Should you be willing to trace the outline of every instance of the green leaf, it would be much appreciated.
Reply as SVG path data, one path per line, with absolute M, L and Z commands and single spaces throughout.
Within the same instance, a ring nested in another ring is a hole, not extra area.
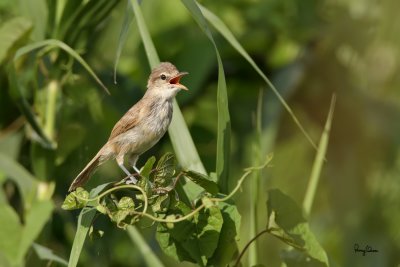
M 45 225 L 50 218 L 53 208 L 53 203 L 49 199 L 45 201 L 38 201 L 33 203 L 32 206 L 27 213 L 25 220 L 25 224 L 22 230 L 22 235 L 21 242 L 19 248 L 19 256 L 21 261 L 22 261 L 26 253 Z
M 165 195 L 159 195 L 154 202 L 154 203 L 151 204 L 152 211 L 155 213 L 162 213 L 166 212 L 169 206 L 170 201 L 169 200 L 169 195 L 167 194 L 163 194 Z
M 139 249 L 140 253 L 142 256 L 147 265 L 147 266 L 156 267 L 162 267 L 164 266 L 160 260 L 159 260 L 154 252 L 154 249 L 150 247 L 135 226 L 128 226 L 127 229 L 128 234 L 135 246 Z
M 306 254 L 311 258 L 322 263 L 325 266 L 329 266 L 327 255 L 324 250 L 320 245 L 311 231 L 307 222 L 303 216 L 302 211 L 292 199 L 277 189 L 272 189 L 268 191 L 267 210 L 268 218 L 267 229 L 270 233 L 294 248 Z
M 189 253 L 193 256 L 197 256 L 200 251 L 200 253 L 203 265 L 207 265 L 208 260 L 214 253 L 217 247 L 218 242 L 223 222 L 223 219 L 220 211 L 218 207 L 214 206 L 207 209 L 201 210 L 198 215 L 194 217 L 194 221 L 196 224 L 190 233 L 194 233 L 197 235 L 194 237 L 189 237 L 189 239 L 184 238 L 183 243 L 188 246 L 187 249 Z
M 89 193 L 81 187 L 78 187 L 76 190 L 67 195 L 61 207 L 62 209 L 67 210 L 80 209 L 86 206 L 87 202 L 89 198 Z
M 184 221 L 175 224 L 173 229 L 170 230 L 172 238 L 182 245 L 191 258 L 195 260 L 201 266 L 206 266 L 209 258 L 213 255 L 217 247 L 223 222 L 222 214 L 217 206 L 210 206 L 212 207 L 203 209 L 193 217 L 192 221 Z
M 169 127 L 168 132 L 176 155 L 179 162 L 182 167 L 200 172 L 205 174 L 206 172 L 204 167 L 201 161 L 194 143 L 179 107 L 176 101 L 174 101 L 173 106 L 174 111 L 172 120 Z M 136 0 L 129 0 L 133 8 L 136 20 L 146 53 L 151 68 L 155 68 L 160 63 L 158 55 L 147 28 L 139 6 Z M 193 184 L 185 184 L 183 188 L 187 196 L 191 200 L 195 200 L 202 191 L 200 187 L 198 187 Z
M 241 217 L 236 206 L 232 204 L 225 202 L 219 202 L 218 206 L 221 211 L 223 219 L 223 223 L 218 242 L 218 245 L 212 257 L 208 263 L 214 266 L 227 266 L 234 256 L 238 249 L 237 241 L 239 240 Z
M 17 214 L 9 205 L 5 204 L 0 204 L 0 220 L 1 224 L 0 231 L 0 251 L 1 253 L 0 258 L 4 257 L 6 261 L 13 265 L 18 263 L 19 259 L 19 247 L 22 237 L 22 227 L 20 223 L 20 220 Z
M 22 146 L 22 141 L 24 136 L 22 132 L 18 131 L 11 134 L 8 134 L 4 136 L 0 139 L 0 154 L 7 155 L 7 157 L 11 159 L 16 160 L 20 152 L 21 144 Z
M 93 219 L 97 211 L 93 208 L 88 208 L 86 207 L 82 209 L 78 218 L 78 227 L 75 236 L 70 255 L 68 265 L 68 267 L 76 267 L 78 262 L 81 251 L 88 232 L 90 228 Z
M 21 193 L 24 203 L 24 207 L 26 210 L 29 209 L 34 200 L 36 193 L 37 184 L 37 180 L 21 165 L 17 162 L 11 159 L 5 155 L 0 152 L 0 172 L 4 173 L 8 177 L 12 179 L 17 185 Z
M 165 153 L 160 159 L 157 164 L 156 169 L 150 180 L 154 183 L 156 187 L 163 186 L 167 186 L 172 179 L 175 172 L 176 164 L 174 155 L 171 153 Z
M 153 168 L 155 161 L 156 163 L 156 158 L 153 156 L 146 161 L 146 162 L 142 168 L 140 172 L 140 175 L 148 178 Z
M 182 244 L 178 241 L 172 236 L 171 231 L 180 224 L 165 224 L 159 223 L 157 227 L 156 238 L 161 248 L 165 254 L 180 262 L 184 261 L 188 261 L 194 263 L 196 262 L 185 249 Z M 181 201 L 175 201 L 171 206 L 169 211 L 171 214 L 166 217 L 172 219 L 176 217 L 175 215 L 185 215 L 191 212 L 190 208 L 186 204 Z
M 187 251 L 186 251 L 181 243 L 176 241 L 171 235 L 170 230 L 172 230 L 165 225 L 163 224 L 158 224 L 157 228 L 156 237 L 157 240 L 160 247 L 165 254 L 176 260 L 180 262 L 186 261 L 194 263 L 196 263 L 196 260 L 191 257 Z
M 68 266 L 68 262 L 59 256 L 55 254 L 54 253 L 52 250 L 44 246 L 34 243 L 32 246 L 34 250 L 38 256 L 41 260 L 46 260 L 59 263 L 60 264 L 66 266 Z
M 203 6 L 199 5 L 203 13 L 206 18 L 217 30 L 238 52 L 248 62 L 261 77 L 265 81 L 268 86 L 273 92 L 284 107 L 292 118 L 295 123 L 301 131 L 312 146 L 317 150 L 317 146 L 308 134 L 292 110 L 283 98 L 275 87 L 250 56 L 240 44 L 225 24 L 214 14 Z
M 218 64 L 218 81 L 217 102 L 218 118 L 217 141 L 216 171 L 218 176 L 218 181 L 222 193 L 229 193 L 229 182 L 228 178 L 230 149 L 231 135 L 231 125 L 228 104 L 228 100 L 226 84 L 224 71 L 222 61 L 216 44 L 208 27 L 208 25 L 197 2 L 193 0 L 182 0 L 182 1 L 202 30 L 210 40 L 215 50 Z
M 200 173 L 193 171 L 183 171 L 184 175 L 192 181 L 197 184 L 203 188 L 208 192 L 213 195 L 216 195 L 219 191 L 218 185 L 209 177 Z
M 0 43 L 0 65 L 6 60 L 11 57 L 13 51 L 27 39 L 31 31 L 33 26 L 31 22 L 25 18 L 21 17 L 17 17 L 12 19 L 11 19 L 1 25 L 0 30 L 0 40 L 2 40 Z
M 130 222 L 125 222 L 125 221 L 131 214 L 135 209 L 135 205 L 133 199 L 129 197 L 125 196 L 119 200 L 119 201 L 117 205 L 117 211 L 111 213 L 110 215 L 110 219 L 115 222 L 116 222 L 117 226 L 121 228 L 126 228 L 129 223 Z

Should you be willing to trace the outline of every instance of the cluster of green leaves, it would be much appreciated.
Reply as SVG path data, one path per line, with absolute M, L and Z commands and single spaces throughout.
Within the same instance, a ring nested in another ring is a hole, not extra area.
M 221 266 L 228 264 L 237 250 L 236 241 L 240 226 L 240 216 L 235 205 L 226 198 L 216 198 L 218 191 L 218 185 L 207 176 L 190 170 L 179 171 L 173 153 L 168 153 L 161 157 L 155 166 L 155 157 L 150 157 L 142 169 L 139 182 L 135 185 L 126 184 L 125 180 L 113 186 L 109 184 L 100 185 L 101 191 L 97 190 L 97 195 L 91 194 L 82 188 L 77 189 L 65 198 L 62 208 L 68 210 L 90 208 L 108 216 L 118 227 L 125 229 L 130 225 L 138 224 L 144 216 L 158 223 L 156 237 L 162 250 L 168 255 L 179 261 L 187 261 L 199 264 L 199 266 L 206 266 L 210 265 Z M 202 187 L 206 191 L 197 203 L 185 203 L 176 189 L 180 177 L 184 177 Z

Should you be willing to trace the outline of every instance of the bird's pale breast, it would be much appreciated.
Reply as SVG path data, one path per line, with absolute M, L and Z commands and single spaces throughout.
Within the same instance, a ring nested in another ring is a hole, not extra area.
M 125 145 L 126 149 L 125 153 L 132 153 L 140 155 L 149 149 L 157 143 L 167 130 L 171 121 L 172 117 L 172 101 L 162 100 L 158 101 L 154 101 L 150 106 L 148 111 L 146 115 L 142 117 L 141 123 L 124 133 L 118 136 L 115 141 L 121 144 Z

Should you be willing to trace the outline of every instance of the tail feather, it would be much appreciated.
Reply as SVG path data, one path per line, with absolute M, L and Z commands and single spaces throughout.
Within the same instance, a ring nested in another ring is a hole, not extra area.
M 86 166 L 78 175 L 74 180 L 71 185 L 69 189 L 69 193 L 70 192 L 74 190 L 78 187 L 84 184 L 88 181 L 91 176 L 91 175 L 97 168 L 100 164 L 100 156 L 99 154 L 95 156 Z

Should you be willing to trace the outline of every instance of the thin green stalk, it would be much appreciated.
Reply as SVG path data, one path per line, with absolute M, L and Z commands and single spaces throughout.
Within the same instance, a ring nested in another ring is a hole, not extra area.
M 217 144 L 216 167 L 216 171 L 220 190 L 223 194 L 229 192 L 229 174 L 231 131 L 231 124 L 228 103 L 227 87 L 226 84 L 224 70 L 221 57 L 218 48 L 210 30 L 207 22 L 196 0 L 181 0 L 199 26 L 211 42 L 214 48 L 217 59 L 218 67 L 217 103 L 217 113 L 218 117 L 217 130 Z
M 330 131 L 335 107 L 336 97 L 337 96 L 333 95 L 331 101 L 330 107 L 327 119 L 325 125 L 319 144 L 315 160 L 313 165 L 312 170 L 307 187 L 303 203 L 303 209 L 307 217 L 310 214 L 313 202 L 316 192 L 319 180 L 322 167 L 325 157 L 327 149 L 329 138 Z
M 261 170 L 259 170 L 254 172 L 254 178 L 252 181 L 250 191 L 250 223 L 249 238 L 253 237 L 257 234 L 258 230 L 258 213 L 257 213 L 259 206 L 259 190 L 261 187 Z M 255 165 L 260 165 L 261 161 L 261 149 L 262 151 L 261 142 L 262 137 L 261 132 L 262 127 L 261 123 L 262 119 L 262 103 L 263 95 L 261 90 L 259 95 L 257 108 L 256 121 L 256 138 L 253 148 L 253 158 Z M 258 260 L 257 246 L 257 242 L 254 242 L 251 246 L 249 243 L 249 249 L 248 266 L 253 266 L 257 264 Z
M 56 106 L 58 94 L 60 90 L 59 89 L 59 85 L 57 81 L 56 80 L 52 80 L 48 85 L 47 92 L 46 111 L 45 120 L 44 131 L 48 137 L 53 143 L 54 141 L 55 120 L 56 116 Z

